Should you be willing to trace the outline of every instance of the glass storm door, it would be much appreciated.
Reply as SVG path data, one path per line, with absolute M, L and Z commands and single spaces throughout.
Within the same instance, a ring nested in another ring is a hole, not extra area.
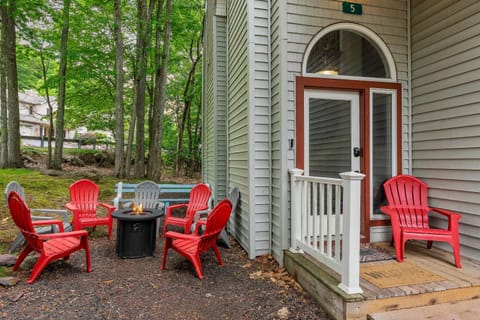
M 370 207 L 371 214 L 370 218 L 374 220 L 387 218 L 380 212 L 379 208 L 387 203 L 385 197 L 383 189 L 383 183 L 391 177 L 395 175 L 397 171 L 397 165 L 396 161 L 397 155 L 397 129 L 396 125 L 397 121 L 396 116 L 396 91 L 390 90 L 372 89 L 370 93 L 370 168 L 369 172 L 370 186 Z
M 360 143 L 359 120 L 359 93 L 355 92 L 322 90 L 305 90 L 304 96 L 305 108 L 304 130 L 305 134 L 304 140 L 305 152 L 304 165 L 305 175 L 312 176 L 339 178 L 339 173 L 343 172 L 354 171 L 359 172 L 360 168 Z

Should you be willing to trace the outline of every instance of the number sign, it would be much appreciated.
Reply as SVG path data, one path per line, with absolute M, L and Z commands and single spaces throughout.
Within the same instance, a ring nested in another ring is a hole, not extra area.
M 343 2 L 342 5 L 343 12 L 349 14 L 361 15 L 363 13 L 362 10 L 362 5 L 357 3 L 345 2 Z

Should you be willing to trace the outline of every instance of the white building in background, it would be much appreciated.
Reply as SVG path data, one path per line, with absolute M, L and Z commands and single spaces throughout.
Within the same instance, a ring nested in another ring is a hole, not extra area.
M 31 90 L 28 90 L 23 93 L 19 93 L 20 126 L 20 136 L 28 136 L 39 137 L 46 136 L 48 132 L 49 126 L 48 116 L 50 112 L 46 99 L 46 98 L 40 96 L 35 92 Z
M 31 90 L 27 90 L 24 92 L 20 92 L 19 95 L 20 129 L 20 134 L 22 137 L 22 141 L 24 145 L 38 145 L 37 139 L 47 138 L 50 127 L 49 119 L 50 111 L 46 98 L 38 95 L 37 91 Z M 66 129 L 64 139 L 74 139 L 76 130 Z M 51 96 L 51 101 L 54 113 L 57 108 L 56 99 Z M 30 137 L 32 139 L 24 138 L 26 137 Z

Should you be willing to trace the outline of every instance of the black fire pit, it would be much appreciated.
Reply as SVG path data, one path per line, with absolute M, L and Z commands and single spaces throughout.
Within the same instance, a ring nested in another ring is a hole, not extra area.
M 157 218 L 163 215 L 163 209 L 143 209 L 143 213 L 134 213 L 132 209 L 117 209 L 112 215 L 112 217 L 117 219 L 117 233 L 116 252 L 119 257 L 124 258 L 140 258 L 148 256 L 152 256 L 155 250 L 156 236 L 156 228 Z

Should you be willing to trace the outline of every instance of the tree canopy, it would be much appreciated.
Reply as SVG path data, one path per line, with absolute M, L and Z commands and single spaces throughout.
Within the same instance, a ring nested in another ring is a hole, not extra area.
M 106 1 L 82 0 L 17 0 L 15 4 L 15 23 L 17 32 L 16 51 L 18 86 L 19 90 L 36 89 L 41 95 L 53 97 L 52 101 L 61 102 L 62 80 L 65 80 L 65 109 L 61 119 L 52 119 L 57 123 L 63 119 L 63 128 L 76 128 L 84 125 L 89 130 L 108 130 L 115 134 L 118 127 L 117 116 L 121 116 L 125 135 L 138 136 L 129 143 L 143 145 L 145 149 L 133 147 L 129 155 L 143 163 L 143 157 L 148 157 L 156 145 L 160 149 L 162 166 L 174 167 L 179 172 L 189 168 L 199 168 L 200 158 L 199 148 L 201 132 L 200 121 L 201 105 L 201 44 L 204 4 L 202 0 L 128 0 Z M 142 167 L 134 171 L 138 177 L 149 176 L 152 169 L 149 165 L 147 170 Z M 62 77 L 62 55 L 65 55 L 65 69 Z M 154 128 L 160 130 L 162 137 L 155 136 Z M 8 0 L 0 0 L 0 7 L 7 5 Z M 121 15 L 115 19 L 115 9 Z M 127 151 L 125 161 L 130 164 Z M 164 82 L 159 81 L 160 77 L 166 77 Z M 144 100 L 144 110 L 139 109 Z M 65 36 L 65 27 L 69 32 Z M 114 8 L 115 2 L 120 7 Z M 128 145 L 127 137 L 124 146 Z M 11 81 L 7 76 L 7 84 Z

